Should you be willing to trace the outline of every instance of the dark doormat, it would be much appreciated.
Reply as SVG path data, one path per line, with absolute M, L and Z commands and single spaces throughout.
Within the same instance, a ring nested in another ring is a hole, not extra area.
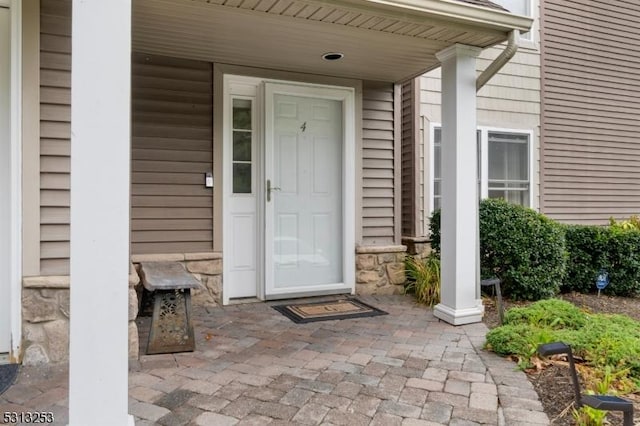
M 19 368 L 19 364 L 5 364 L 0 366 L 0 395 L 4 393 L 14 382 L 17 376 Z
M 345 298 L 345 299 L 308 303 L 290 303 L 272 306 L 273 308 L 287 317 L 296 323 L 306 323 L 318 321 L 337 320 L 377 316 L 386 314 L 388 313 L 369 305 L 355 298 Z

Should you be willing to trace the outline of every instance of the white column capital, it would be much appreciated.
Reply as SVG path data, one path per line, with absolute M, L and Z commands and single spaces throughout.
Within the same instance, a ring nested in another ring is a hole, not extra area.
M 442 63 L 453 58 L 467 57 L 476 58 L 481 53 L 483 49 L 478 47 L 460 44 L 455 44 L 440 51 L 435 54 L 436 58 Z

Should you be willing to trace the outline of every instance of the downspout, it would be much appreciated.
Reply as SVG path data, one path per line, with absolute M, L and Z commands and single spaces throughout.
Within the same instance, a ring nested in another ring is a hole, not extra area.
M 515 29 L 509 33 L 507 46 L 504 50 L 478 77 L 476 81 L 476 91 L 479 91 L 502 67 L 514 56 L 518 49 L 519 30 Z
M 516 53 L 518 49 L 519 34 L 519 30 L 515 29 L 509 33 L 507 46 L 503 51 L 476 79 L 476 91 L 479 91 Z M 481 306 L 481 288 L 480 284 L 481 280 L 480 249 L 479 214 L 476 217 L 476 257 L 477 261 L 476 266 L 476 298 Z

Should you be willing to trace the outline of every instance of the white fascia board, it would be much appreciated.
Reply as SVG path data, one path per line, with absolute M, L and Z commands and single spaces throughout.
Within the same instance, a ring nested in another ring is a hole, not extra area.
M 412 22 L 411 16 L 407 16 L 407 11 L 411 13 L 415 19 L 427 19 L 443 21 L 451 21 L 468 27 L 480 27 L 479 30 L 484 29 L 501 31 L 506 33 L 515 29 L 525 32 L 529 31 L 533 24 L 534 20 L 528 16 L 517 15 L 502 10 L 483 7 L 455 0 L 332 0 L 327 1 L 334 4 L 339 3 L 346 7 L 352 6 L 365 8 L 370 12 L 379 12 L 379 14 L 403 19 Z

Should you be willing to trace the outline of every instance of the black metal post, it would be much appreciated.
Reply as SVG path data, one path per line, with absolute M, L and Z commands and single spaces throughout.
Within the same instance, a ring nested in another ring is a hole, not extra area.
M 568 349 L 567 354 L 570 366 L 570 370 L 571 372 L 574 390 L 576 403 L 578 407 L 582 407 L 581 397 L 580 386 L 576 368 L 572 353 L 571 347 L 567 345 Z

